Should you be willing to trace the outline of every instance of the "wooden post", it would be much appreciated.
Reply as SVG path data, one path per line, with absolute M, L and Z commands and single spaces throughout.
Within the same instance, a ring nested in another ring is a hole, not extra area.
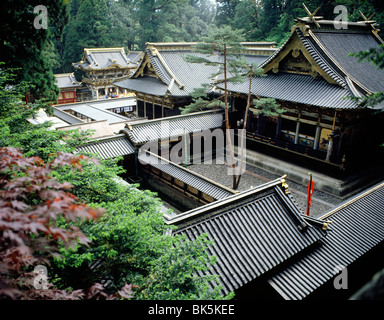
M 334 134 L 336 119 L 337 111 L 335 110 L 334 118 L 332 127 L 332 131 L 330 135 L 329 140 L 327 152 L 326 161 L 330 161 L 331 155 L 332 157 L 333 141 Z
M 296 130 L 295 135 L 294 144 L 298 144 L 299 138 L 299 136 L 300 122 L 298 119 L 296 125 Z
M 316 150 L 317 150 L 319 145 L 320 133 L 321 129 L 320 125 L 317 125 L 316 130 L 314 141 L 314 145 L 313 149 Z

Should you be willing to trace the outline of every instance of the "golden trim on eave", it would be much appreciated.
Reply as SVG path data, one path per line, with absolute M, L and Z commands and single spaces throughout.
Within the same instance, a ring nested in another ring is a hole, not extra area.
M 110 48 L 84 48 L 84 53 L 85 51 L 88 56 L 89 54 L 89 52 L 108 52 L 119 51 L 125 54 L 125 50 L 124 47 L 114 47 Z
M 337 84 L 339 83 L 329 76 L 317 63 L 312 57 L 307 50 L 295 30 L 294 28 L 291 34 L 284 46 L 281 50 L 271 61 L 266 64 L 263 69 L 265 74 L 266 73 L 275 69 L 278 73 L 280 62 L 289 55 L 291 51 L 297 50 L 301 51 L 306 59 L 312 67 L 314 71 L 315 71 L 321 76 L 328 82 L 332 84 Z

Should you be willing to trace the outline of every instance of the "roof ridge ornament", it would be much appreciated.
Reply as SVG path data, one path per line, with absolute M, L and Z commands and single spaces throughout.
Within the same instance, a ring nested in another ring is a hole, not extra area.
M 359 10 L 359 12 L 364 21 L 360 21 L 366 23 L 372 23 L 377 21 L 371 20 L 376 14 L 375 12 L 368 17 L 368 18 L 363 14 L 361 10 Z
M 377 25 L 376 21 L 371 19 L 376 15 L 376 12 L 375 12 L 368 17 L 368 18 L 363 14 L 361 10 L 359 10 L 359 12 L 364 21 L 359 21 L 359 23 L 370 24 L 373 30 L 371 31 L 376 35 L 378 36 L 378 32 L 381 30 L 376 27 Z
M 304 3 L 302 3 L 304 8 L 308 15 L 308 18 L 315 24 L 317 28 L 320 28 L 320 24 L 316 21 L 319 19 L 321 19 L 324 17 L 320 16 L 315 16 L 321 7 L 320 5 L 312 14 L 310 11 Z

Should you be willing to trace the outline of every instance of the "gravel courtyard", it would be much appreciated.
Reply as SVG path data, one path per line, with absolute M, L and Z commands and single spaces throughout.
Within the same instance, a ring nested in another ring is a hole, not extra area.
M 189 169 L 230 188 L 232 187 L 232 177 L 227 174 L 227 166 L 224 164 L 216 164 L 193 164 L 188 166 Z M 275 179 L 280 178 L 281 177 L 277 175 L 251 165 L 247 164 L 245 173 L 242 175 L 239 187 L 239 191 L 243 191 Z M 315 189 L 313 193 L 310 214 L 313 217 L 319 217 L 340 203 L 344 201 L 332 195 L 316 190 L 316 180 L 315 183 Z M 296 202 L 304 213 L 306 209 L 307 197 L 307 185 L 301 185 L 289 179 L 289 171 L 288 173 L 287 182 L 289 185 L 289 189 Z

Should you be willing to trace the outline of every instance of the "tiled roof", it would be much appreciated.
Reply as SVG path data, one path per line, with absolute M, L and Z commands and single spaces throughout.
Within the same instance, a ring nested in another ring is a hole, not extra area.
M 135 152 L 135 149 L 124 134 L 114 136 L 105 138 L 98 139 L 98 141 L 90 143 L 86 145 L 81 146 L 76 149 L 79 153 L 80 151 L 87 152 L 97 154 L 103 159 L 113 158 L 117 156 L 122 156 L 136 153 Z
M 296 31 L 300 38 L 303 43 L 304 46 L 308 52 L 318 65 L 333 79 L 339 84 L 345 88 L 346 84 L 345 78 L 340 75 L 326 60 L 318 50 L 313 43 L 309 38 L 304 36 L 299 28 L 296 28 Z
M 127 121 L 132 120 L 129 118 L 121 115 L 107 110 L 108 109 L 130 106 L 135 104 L 135 98 L 131 97 L 126 97 L 128 98 L 111 99 L 94 101 L 90 101 L 78 103 L 64 104 L 54 106 L 60 110 L 71 110 L 94 120 L 94 121 L 98 121 L 107 120 L 110 124 L 115 123 Z
M 76 81 L 75 77 L 73 73 L 68 73 L 64 74 L 55 74 L 56 82 L 57 86 L 61 89 L 66 88 L 73 88 L 81 86 L 81 82 Z
M 378 48 L 383 42 L 375 33 L 369 23 L 357 23 L 349 22 L 346 29 L 336 29 L 334 26 L 334 21 L 318 20 L 318 26 L 307 18 L 302 19 L 298 19 L 298 23 L 287 40 L 278 50 L 262 63 L 261 67 L 265 68 L 273 63 L 296 36 L 299 38 L 306 50 L 318 66 L 332 79 L 343 88 L 347 89 L 345 96 L 354 96 L 359 97 L 379 91 L 384 91 L 384 72 L 369 62 L 362 61 L 358 63 L 358 58 L 348 55 L 351 53 L 355 53 L 368 50 L 372 48 Z M 306 91 L 310 97 L 316 99 L 310 91 Z M 346 107 L 348 108 L 358 106 L 354 105 Z M 289 95 L 286 100 L 291 101 Z M 326 108 L 330 105 L 324 105 Z M 330 99 L 334 98 L 330 95 Z
M 131 78 L 115 82 L 114 84 L 119 87 L 128 89 L 136 92 L 140 92 L 146 94 L 151 94 L 157 96 L 167 96 L 168 85 L 164 84 L 161 80 L 151 77 L 142 77 L 140 78 L 134 78 L 136 79 Z
M 357 108 L 357 103 L 347 98 L 343 98 L 352 96 L 349 90 L 335 84 L 331 84 L 320 77 L 313 78 L 312 76 L 306 75 L 287 73 L 279 73 L 277 74 L 269 74 L 264 77 L 254 77 L 252 81 L 252 94 L 264 97 L 274 98 L 279 100 L 299 103 L 321 107 L 343 109 L 352 109 Z M 234 92 L 248 94 L 249 83 L 245 82 L 237 84 L 228 83 L 228 90 Z M 223 89 L 223 83 L 216 86 Z
M 217 66 L 207 66 L 200 64 L 187 62 L 184 58 L 188 55 L 203 56 L 194 52 L 191 48 L 191 43 L 176 43 L 162 44 L 150 43 L 146 51 L 148 58 L 156 73 L 157 78 L 145 76 L 135 77 L 120 81 L 116 81 L 114 84 L 120 87 L 144 93 L 162 96 L 169 95 L 177 97 L 189 96 L 192 91 L 196 88 L 201 88 L 203 84 L 210 84 L 214 81 L 211 77 L 217 70 Z M 261 64 L 275 48 L 262 48 L 263 44 L 271 46 L 271 43 L 244 43 L 250 46 L 254 45 L 253 49 L 249 49 L 249 54 L 245 53 L 245 57 L 252 63 L 256 63 Z M 223 57 L 216 55 L 204 57 L 214 61 L 221 61 Z M 251 54 L 251 50 L 255 51 L 259 50 L 261 52 L 256 54 Z
M 139 155 L 140 162 L 144 164 L 148 163 L 152 166 L 162 171 L 196 189 L 210 196 L 216 200 L 225 198 L 237 192 L 235 192 L 229 189 L 194 172 L 175 163 L 173 163 L 165 159 L 152 154 L 153 155 Z
M 56 117 L 66 122 L 71 125 L 80 124 L 84 123 L 82 120 L 68 113 L 61 110 L 56 107 L 53 107 L 53 112 Z
M 380 92 L 384 91 L 384 72 L 369 62 L 358 62 L 358 58 L 352 56 L 348 56 L 349 53 L 355 53 L 368 50 L 372 48 L 379 48 L 379 40 L 370 33 L 340 32 L 323 32 L 319 31 L 314 31 L 311 39 L 312 43 L 316 42 L 322 47 L 324 51 L 340 69 L 343 72 L 355 82 L 361 84 L 363 87 L 371 92 Z
M 215 113 L 212 111 L 207 111 L 203 112 L 200 112 L 176 116 L 166 117 L 159 119 L 139 121 L 128 123 L 126 128 L 121 131 L 126 133 L 130 139 L 135 144 L 139 144 L 154 140 L 163 139 L 184 134 L 184 130 L 188 133 L 196 131 L 218 128 L 222 128 L 223 118 L 223 114 L 219 112 Z
M 353 262 L 357 260 L 376 246 L 384 241 L 384 183 L 381 183 L 337 207 L 319 219 L 325 221 L 332 221 L 329 232 L 326 238 L 321 241 L 320 245 L 310 250 L 307 254 L 292 262 L 280 272 L 277 273 L 270 277 L 268 281 L 273 288 L 284 298 L 288 300 L 294 300 L 303 299 L 335 276 L 335 267 L 340 266 L 348 267 Z
M 324 237 L 326 232 L 322 229 L 321 225 L 313 225 L 306 222 L 292 198 L 283 191 L 282 183 L 284 179 L 278 179 L 264 185 L 237 194 L 176 216 L 169 217 L 165 215 L 166 224 L 174 224 L 179 227 L 173 233 L 187 236 L 187 240 L 193 241 L 202 234 L 208 234 L 208 239 L 213 240 L 213 244 L 208 250 L 208 254 L 217 257 L 217 262 L 210 268 L 209 273 L 219 275 L 223 288 L 222 293 L 226 294 L 237 289 L 291 258 Z M 201 271 L 196 271 L 201 275 Z
M 125 52 L 124 48 L 94 48 L 90 49 L 85 47 L 83 61 L 77 62 L 72 65 L 76 68 L 80 68 L 85 70 L 90 69 L 104 69 L 108 68 L 112 66 L 116 66 L 122 68 L 133 68 L 137 67 L 136 63 L 130 61 Z
M 142 58 L 143 58 L 144 54 L 144 52 L 142 51 L 129 51 L 127 56 L 128 56 L 129 61 L 133 63 L 139 63 Z
M 83 115 L 96 121 L 106 120 L 110 123 L 116 123 L 120 122 L 129 121 L 130 119 L 126 117 L 113 112 L 107 110 L 103 110 L 90 105 L 74 105 L 67 109 L 69 109 L 73 111 Z

